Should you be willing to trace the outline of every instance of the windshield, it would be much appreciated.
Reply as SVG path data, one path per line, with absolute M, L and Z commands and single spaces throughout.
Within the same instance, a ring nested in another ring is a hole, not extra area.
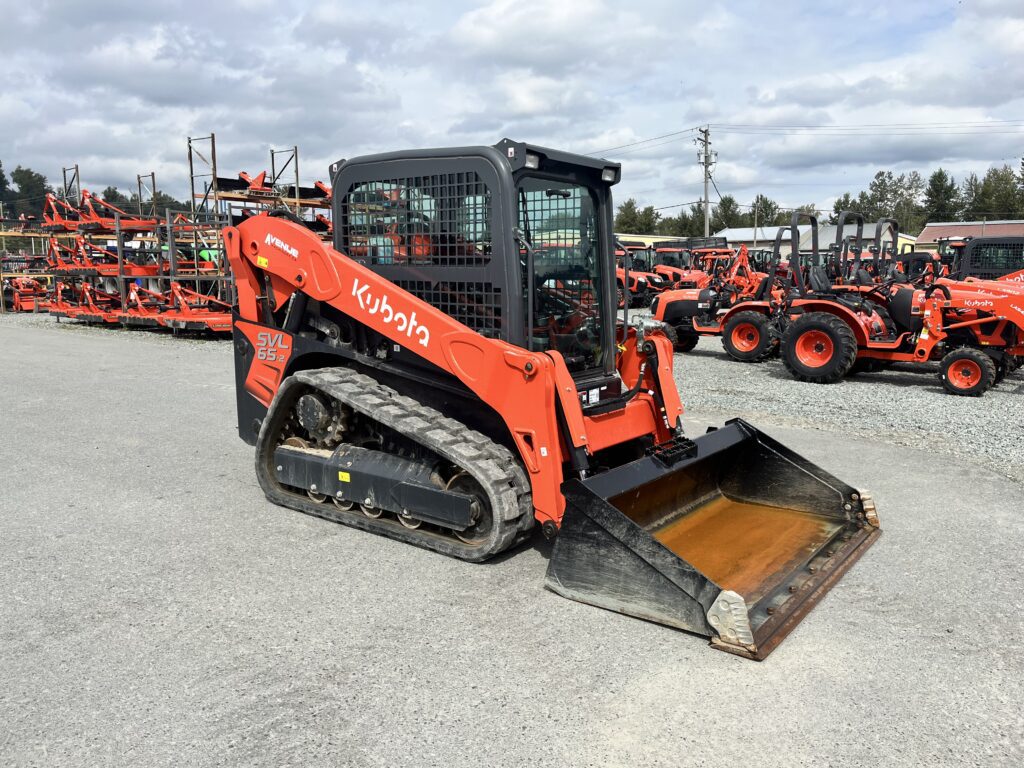
M 601 309 L 604 282 L 596 201 L 590 189 L 577 183 L 527 176 L 518 183 L 518 226 L 534 252 L 533 315 L 528 331 L 533 351 L 556 350 L 562 354 L 570 371 L 581 371 L 602 367 L 601 341 L 605 322 Z M 528 314 L 527 265 L 525 251 L 522 262 L 524 293 L 524 315 Z
M 653 266 L 650 251 L 646 249 L 630 249 L 629 253 L 630 263 L 630 270 L 635 271 L 650 272 Z
M 688 251 L 678 250 L 659 249 L 656 253 L 656 262 L 665 266 L 679 268 L 688 268 L 690 265 L 690 255 Z

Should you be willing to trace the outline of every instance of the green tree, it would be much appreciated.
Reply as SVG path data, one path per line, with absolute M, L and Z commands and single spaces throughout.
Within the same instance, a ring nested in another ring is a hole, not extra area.
M 965 221 L 979 220 L 983 217 L 984 205 L 982 190 L 982 184 L 976 173 L 972 172 L 965 177 L 960 189 L 960 197 L 962 205 L 961 215 Z
M 836 199 L 833 206 L 833 211 L 829 218 L 829 224 L 837 224 L 839 216 L 841 212 L 851 210 L 858 211 L 858 200 L 853 197 L 850 192 L 845 192 L 842 196 Z
M 921 231 L 925 222 L 923 202 L 925 190 L 925 182 L 917 170 L 897 176 L 892 190 L 893 200 L 890 216 L 900 223 L 901 230 L 916 235 Z
M 684 237 L 689 235 L 691 223 L 689 217 L 685 211 L 682 211 L 676 216 L 665 217 L 660 220 L 656 229 L 657 234 L 678 237 Z
M 756 226 L 760 228 L 778 226 L 781 219 L 785 217 L 777 202 L 762 194 L 757 194 L 747 211 L 741 217 L 740 226 Z
M 992 219 L 1011 218 L 1016 218 L 1024 214 L 1024 197 L 1021 193 L 1016 174 L 1008 164 L 998 168 L 990 168 L 982 179 L 980 207 L 983 212 L 983 217 Z
M 17 193 L 13 196 L 11 201 L 14 212 L 18 215 L 22 214 L 40 216 L 45 203 L 45 196 L 52 191 L 43 175 L 19 165 L 11 174 L 11 179 L 17 187 Z
M 891 171 L 878 171 L 869 184 L 868 189 L 858 195 L 858 206 L 853 209 L 863 214 L 866 220 L 872 221 L 892 215 L 899 195 L 896 178 Z
M 636 234 L 654 234 L 657 229 L 657 224 L 660 219 L 660 215 L 653 206 L 647 206 L 638 213 Z
M 639 212 L 636 202 L 633 198 L 629 198 L 618 207 L 614 222 L 614 228 L 616 232 L 636 234 L 639 233 Z
M 155 194 L 154 198 L 158 215 L 163 216 L 167 208 L 173 211 L 185 211 L 190 210 L 189 204 L 179 200 L 163 192 L 158 190 Z
M 100 195 L 105 201 L 125 210 L 130 205 L 130 201 L 129 197 L 120 192 L 115 186 L 107 186 Z
M 12 191 L 11 191 L 9 182 L 3 167 L 2 161 L 0 161 L 0 202 L 4 203 L 5 207 L 9 204 Z
M 940 167 L 930 175 L 924 195 L 924 217 L 927 222 L 942 222 L 955 221 L 960 214 L 960 195 L 955 179 Z
M 711 220 L 711 229 L 712 233 L 728 228 L 739 226 L 742 223 L 743 215 L 739 206 L 735 198 L 730 195 L 722 196 L 717 206 L 713 209 Z

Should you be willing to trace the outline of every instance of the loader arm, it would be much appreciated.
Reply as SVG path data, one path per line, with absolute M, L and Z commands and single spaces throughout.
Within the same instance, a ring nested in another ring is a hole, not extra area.
M 559 352 L 530 352 L 500 340 L 485 337 L 326 244 L 307 228 L 280 217 L 258 216 L 224 230 L 226 251 L 235 276 L 238 293 L 239 328 L 256 350 L 245 383 L 246 391 L 268 408 L 288 371 L 292 347 L 289 334 L 282 329 L 269 330 L 275 314 L 299 294 L 331 306 L 458 379 L 502 418 L 530 476 L 536 519 L 559 525 L 566 505 L 562 494 L 563 468 L 572 451 L 594 452 L 649 434 L 658 445 L 672 440 L 683 409 L 672 376 L 672 348 L 669 339 L 660 333 L 648 335 L 641 346 L 632 331 L 624 339 L 619 371 L 625 385 L 636 390 L 635 395 L 611 413 L 586 414 L 572 377 Z M 558 423 L 560 409 L 565 425 Z

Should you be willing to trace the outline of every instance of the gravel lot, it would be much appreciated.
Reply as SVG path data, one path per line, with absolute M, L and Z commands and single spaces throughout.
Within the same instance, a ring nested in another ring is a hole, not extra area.
M 965 458 L 1011 478 L 1024 479 L 1024 368 L 1017 371 L 979 398 L 955 397 L 945 392 L 938 376 L 938 365 L 897 365 L 885 372 L 848 377 L 833 385 L 817 385 L 795 381 L 778 358 L 757 365 L 734 362 L 725 352 L 718 338 L 703 338 L 692 352 L 675 355 L 675 371 L 687 412 L 727 417 L 740 416 L 754 423 L 765 422 L 867 438 L 877 437 L 887 442 Z
M 486 565 L 467 564 L 272 506 L 263 497 L 253 477 L 251 449 L 236 437 L 230 348 L 226 342 L 183 341 L 148 333 L 80 328 L 32 317 L 2 317 L 0 326 L 0 648 L 0 765 L 662 766 L 1021 765 L 1024 760 L 1024 662 L 1018 649 L 1024 625 L 1022 485 L 1007 468 L 1020 467 L 1019 379 L 980 401 L 945 397 L 928 376 L 899 372 L 825 388 L 791 382 L 777 363 L 758 368 L 727 362 L 714 339 L 676 360 L 692 431 L 739 414 L 851 483 L 874 490 L 885 534 L 766 662 L 759 664 L 710 650 L 702 639 L 562 599 L 541 587 L 548 547 L 536 540 Z M 983 460 L 987 429 L 1003 436 L 997 466 Z

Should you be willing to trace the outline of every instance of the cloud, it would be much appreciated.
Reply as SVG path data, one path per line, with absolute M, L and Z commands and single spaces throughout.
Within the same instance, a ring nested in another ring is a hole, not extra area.
M 615 196 L 658 206 L 694 200 L 704 188 L 689 127 L 711 122 L 719 190 L 744 202 L 763 191 L 788 206 L 864 188 L 877 168 L 930 170 L 941 163 L 961 175 L 1020 157 L 1021 129 L 1009 123 L 1005 133 L 964 130 L 839 130 L 888 123 L 965 123 L 1024 117 L 1024 70 L 1018 44 L 1024 37 L 1024 6 L 1017 0 L 981 0 L 955 5 L 928 0 L 803 3 L 792 9 L 744 0 L 717 7 L 690 0 L 591 0 L 393 1 L 383 8 L 351 1 L 304 3 L 293 0 L 234 0 L 200 5 L 182 0 L 95 0 L 89 4 L 49 1 L 5 6 L 0 42 L 5 54 L 0 93 L 0 158 L 8 168 L 21 163 L 59 180 L 61 167 L 79 162 L 86 185 L 131 187 L 136 174 L 156 170 L 161 187 L 181 197 L 187 188 L 186 137 L 216 133 L 221 174 L 267 167 L 269 149 L 299 145 L 305 179 L 327 178 L 327 165 L 340 157 L 402 148 L 492 143 L 505 136 L 584 153 L 607 153 L 624 164 L 624 179 Z M 801 131 L 788 126 L 835 126 L 834 131 Z

